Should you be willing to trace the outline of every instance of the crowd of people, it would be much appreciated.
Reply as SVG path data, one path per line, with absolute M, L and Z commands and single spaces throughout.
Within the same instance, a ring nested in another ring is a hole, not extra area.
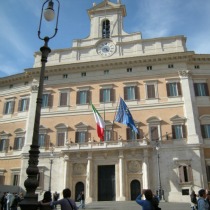
M 193 190 L 190 196 L 191 200 L 191 209 L 194 210 L 210 210 L 210 192 L 209 190 L 201 189 L 198 191 L 198 196 Z
M 23 193 L 18 193 L 20 194 L 16 193 L 4 192 L 2 197 L 1 198 L 1 210 L 17 210 L 19 202 L 21 202 L 21 201 L 23 198 Z

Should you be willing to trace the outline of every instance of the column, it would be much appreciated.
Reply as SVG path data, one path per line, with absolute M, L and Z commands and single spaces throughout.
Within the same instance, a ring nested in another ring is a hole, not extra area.
M 126 200 L 125 195 L 125 182 L 124 173 L 125 175 L 124 166 L 124 158 L 123 151 L 120 151 L 119 154 L 119 186 L 120 194 L 119 201 L 124 201 Z
M 93 168 L 92 164 L 93 166 L 92 159 L 92 152 L 89 152 L 88 154 L 87 163 L 86 178 L 86 193 L 85 191 L 86 195 L 85 194 L 86 198 L 86 201 L 87 203 L 92 202 L 93 198 L 92 196 L 93 192 L 93 179 L 92 181 L 93 173 Z
M 198 136 L 201 136 L 200 129 L 200 124 L 198 118 L 199 120 L 198 110 L 196 105 L 196 101 L 195 97 L 194 90 L 193 82 L 191 76 L 191 72 L 187 70 L 182 70 L 184 71 L 179 71 L 179 74 L 182 86 L 182 91 L 184 103 L 184 108 L 185 116 L 187 120 L 187 124 L 186 122 L 187 128 L 188 137 L 187 142 L 189 144 L 200 143 L 201 141 L 200 137 Z
M 37 98 L 38 88 L 38 81 L 34 79 L 31 86 L 31 92 L 29 108 L 27 116 L 27 120 L 25 130 L 26 130 L 25 141 L 23 149 L 23 152 L 28 152 L 32 143 L 33 132 L 35 120 L 36 102 Z
M 150 188 L 149 183 L 150 183 L 149 180 L 149 175 L 148 177 L 149 173 L 149 166 L 148 153 L 148 149 L 144 149 L 143 154 L 144 155 L 143 158 L 142 168 L 143 174 L 143 187 L 141 188 L 145 189 L 149 189 Z
M 63 176 L 64 174 L 63 181 L 63 189 L 68 188 L 66 187 L 70 187 L 68 185 L 72 186 L 71 183 L 72 179 L 71 181 L 72 173 L 72 163 L 69 163 L 69 157 L 70 156 L 66 155 L 64 157 L 64 171 Z M 69 171 L 68 168 L 68 162 L 69 164 Z M 67 180 L 69 181 L 67 184 Z M 69 175 L 69 177 L 66 176 Z

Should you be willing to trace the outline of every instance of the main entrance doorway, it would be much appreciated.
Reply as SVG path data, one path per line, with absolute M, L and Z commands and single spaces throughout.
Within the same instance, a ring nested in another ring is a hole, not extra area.
M 115 201 L 115 165 L 104 165 L 102 166 L 98 166 L 98 201 Z

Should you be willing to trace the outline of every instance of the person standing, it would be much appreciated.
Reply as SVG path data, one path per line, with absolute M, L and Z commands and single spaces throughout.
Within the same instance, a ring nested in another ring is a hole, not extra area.
M 82 207 L 82 209 L 85 209 L 85 200 L 84 191 L 81 191 L 80 194 L 79 198 L 80 202 L 80 206 L 79 204 L 78 208 Z
M 191 206 L 192 210 L 197 210 L 197 196 L 194 190 L 193 190 L 190 195 L 191 202 Z
M 53 201 L 57 201 L 59 199 L 59 195 L 56 190 L 55 193 L 53 195 Z M 54 208 L 56 209 L 57 207 L 55 204 Z
M 205 189 L 201 189 L 200 191 L 199 189 L 198 195 L 199 193 L 198 206 L 198 210 L 209 210 L 209 205 L 206 199 L 207 195 Z
M 50 191 L 46 191 L 44 194 L 42 201 L 39 202 L 40 206 L 39 207 L 40 210 L 52 210 L 51 205 L 50 207 L 50 203 L 52 200 L 51 192 Z
M 160 210 L 162 209 L 158 207 L 158 204 L 160 203 L 158 203 L 156 198 L 153 195 L 152 191 L 149 189 L 145 190 L 144 191 L 144 192 L 137 197 L 136 200 L 137 203 L 142 206 L 142 210 L 149 210 L 160 209 Z M 145 196 L 145 200 L 142 200 L 142 196 L 144 195 Z
M 75 202 L 71 199 L 70 200 L 71 195 L 71 192 L 69 188 L 67 188 L 63 190 L 63 199 L 57 200 L 59 201 L 54 201 L 50 203 L 51 206 L 58 205 L 62 206 L 61 207 L 61 210 L 78 210 L 78 209 Z

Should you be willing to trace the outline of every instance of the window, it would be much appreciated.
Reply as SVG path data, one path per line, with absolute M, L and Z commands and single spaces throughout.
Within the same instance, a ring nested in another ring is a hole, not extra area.
M 207 181 L 210 182 L 210 165 L 207 165 L 206 167 L 207 177 Z
M 57 146 L 64 146 L 65 140 L 65 132 L 59 132 L 57 135 Z
M 172 64 L 168 64 L 168 68 L 174 68 L 174 65 Z
M 187 165 L 183 164 L 184 165 L 180 165 L 178 169 L 179 169 L 179 182 L 182 183 L 188 183 L 192 181 L 192 170 L 191 165 Z
M 147 70 L 152 70 L 152 66 L 147 66 Z
M 78 91 L 77 94 L 77 104 L 82 105 L 89 104 L 90 98 L 89 99 L 90 95 L 90 91 L 88 90 L 80 90 L 82 91 Z
M 200 66 L 199 65 L 195 65 L 194 68 L 196 69 L 200 69 Z
M 124 99 L 127 100 L 136 100 L 137 98 L 137 89 L 138 91 L 137 86 L 127 86 L 125 87 L 124 88 Z
M 181 91 L 181 87 L 180 82 L 171 82 L 166 84 L 167 92 L 167 96 L 170 97 L 180 96 L 182 95 Z
M 102 88 L 104 89 L 100 89 L 100 103 L 104 103 L 111 102 L 113 101 L 113 97 L 114 91 L 112 88 Z
M 38 145 L 43 148 L 44 147 L 46 146 L 45 141 L 45 134 L 39 134 Z
M 29 105 L 29 103 L 30 99 L 28 98 L 21 98 L 19 101 L 18 107 L 18 111 L 21 112 L 28 111 Z
M 127 68 L 127 72 L 132 72 L 132 68 Z
M 201 125 L 201 129 L 202 137 L 205 138 L 210 138 L 210 124 L 205 124 L 207 125 Z
M 86 75 L 86 72 L 82 72 L 81 75 L 83 77 L 87 76 Z
M 0 174 L 0 185 L 4 185 L 5 183 L 5 176 Z
M 172 125 L 172 138 L 175 139 L 181 139 L 186 138 L 186 126 L 184 125 Z
M 152 117 L 151 117 L 148 119 L 147 119 L 149 134 L 149 139 L 152 141 L 160 141 L 161 139 L 161 120 L 158 118 L 154 116 Z
M 111 130 L 104 130 L 104 141 L 111 141 L 112 138 L 112 134 Z
M 47 81 L 48 80 L 48 76 L 44 76 L 44 81 Z
M 68 138 L 67 133 L 68 135 L 67 130 L 68 132 L 68 126 L 62 123 L 55 126 L 55 127 L 57 131 L 57 146 L 64 146 L 66 142 L 66 141 Z
M 46 108 L 52 106 L 52 95 L 48 93 L 44 93 L 42 96 L 42 108 Z
M 8 148 L 8 139 L 1 139 L 0 142 L 0 152 L 6 151 Z
M 14 112 L 14 106 L 15 102 L 12 100 L 8 101 L 6 101 L 4 105 L 4 112 L 2 113 L 6 114 L 4 115 L 11 114 Z
M 68 74 L 63 74 L 63 79 L 64 79 L 68 78 Z
M 207 83 L 194 83 L 194 86 L 195 96 L 209 96 L 209 92 Z
M 77 131 L 76 133 L 76 137 L 75 142 L 78 143 L 83 143 L 87 141 L 87 132 L 85 131 Z
M 127 140 L 133 140 L 140 139 L 140 135 L 138 134 L 130 128 L 126 128 Z
M 104 75 L 105 75 L 109 74 L 109 70 L 104 70 Z
M 24 144 L 24 137 L 16 137 L 14 141 L 13 151 L 14 150 L 21 150 Z
M 15 186 L 19 186 L 19 178 L 20 176 L 16 174 L 14 174 L 13 177 L 13 181 L 12 185 Z
M 108 20 L 104 20 L 102 23 L 102 38 L 110 38 L 110 21 Z

